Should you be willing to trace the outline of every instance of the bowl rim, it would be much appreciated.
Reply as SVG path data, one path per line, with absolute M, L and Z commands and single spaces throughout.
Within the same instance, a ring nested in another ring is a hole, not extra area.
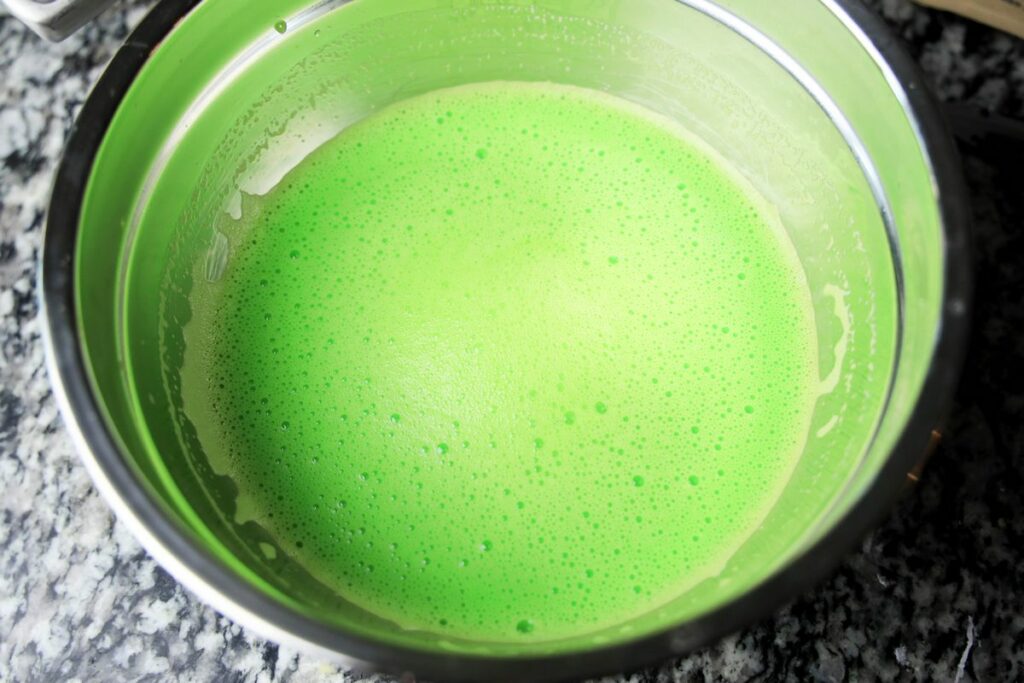
M 907 475 L 918 464 L 938 424 L 950 406 L 966 350 L 971 290 L 969 207 L 960 161 L 945 121 L 916 64 L 881 19 L 857 0 L 828 0 L 824 3 L 845 25 L 879 65 L 916 128 L 918 141 L 935 180 L 944 242 L 944 273 L 941 316 L 928 372 L 902 434 L 875 479 L 848 511 L 815 543 L 748 592 L 685 623 L 631 640 L 584 651 L 532 656 L 486 656 L 426 651 L 385 643 L 348 633 L 289 608 L 243 581 L 166 515 L 161 504 L 138 479 L 104 420 L 90 381 L 76 325 L 74 264 L 81 206 L 95 156 L 119 105 L 153 50 L 201 0 L 160 0 L 119 49 L 87 99 L 72 128 L 55 178 L 46 221 L 40 273 L 43 338 L 51 383 L 68 432 L 100 493 L 151 555 L 186 587 L 224 615 L 264 636 L 348 666 L 400 674 L 412 681 L 418 677 L 456 681 L 557 681 L 631 670 L 692 652 L 767 616 L 828 576 L 858 541 L 882 519 L 905 487 Z

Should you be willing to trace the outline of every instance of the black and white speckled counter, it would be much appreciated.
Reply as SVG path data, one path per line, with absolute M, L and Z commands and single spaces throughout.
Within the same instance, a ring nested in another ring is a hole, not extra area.
M 50 181 L 73 116 L 126 32 L 140 20 L 149 2 L 120 4 L 87 29 L 59 46 L 42 42 L 0 11 L 0 304 L 0 681 L 155 680 L 337 681 L 365 679 L 265 642 L 199 603 L 151 560 L 98 497 L 64 432 L 44 369 L 36 291 L 36 266 Z M 631 677 L 631 681 L 1007 681 L 1024 679 L 1024 148 L 983 140 L 963 147 L 977 218 L 978 300 L 971 354 L 947 435 L 915 492 L 828 581 L 769 619 L 699 653 Z M 943 99 L 1024 120 L 1024 41 L 898 0 L 870 0 L 908 43 Z

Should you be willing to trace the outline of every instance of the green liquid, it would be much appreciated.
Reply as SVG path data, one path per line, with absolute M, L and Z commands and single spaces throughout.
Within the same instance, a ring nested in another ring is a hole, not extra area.
M 600 93 L 555 85 L 493 83 L 430 93 L 384 109 L 342 133 L 300 164 L 268 195 L 245 203 L 243 218 L 229 226 L 193 293 L 183 383 L 185 406 L 216 469 L 231 476 L 239 488 L 238 518 L 259 522 L 291 557 L 349 601 L 405 627 L 489 642 L 558 639 L 613 625 L 658 607 L 716 573 L 753 532 L 776 500 L 801 453 L 818 387 L 813 315 L 806 280 L 772 209 L 706 146 L 652 112 Z

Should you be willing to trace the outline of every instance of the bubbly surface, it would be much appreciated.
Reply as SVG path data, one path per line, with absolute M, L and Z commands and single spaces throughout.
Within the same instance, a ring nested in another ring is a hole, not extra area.
M 239 488 L 238 521 L 256 520 L 278 540 L 280 548 L 347 599 L 402 626 L 463 638 L 496 641 L 564 638 L 616 624 L 663 604 L 716 572 L 757 527 L 783 488 L 804 444 L 818 384 L 811 297 L 795 255 L 770 207 L 707 146 L 652 112 L 602 93 L 548 84 L 490 83 L 430 93 L 377 112 L 314 152 L 265 197 L 245 200 L 242 219 L 222 230 L 197 273 L 183 379 L 186 409 L 216 470 L 231 476 Z

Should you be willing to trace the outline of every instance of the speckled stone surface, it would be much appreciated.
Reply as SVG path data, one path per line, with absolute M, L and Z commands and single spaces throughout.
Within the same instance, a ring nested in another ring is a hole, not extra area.
M 271 644 L 206 608 L 152 561 L 99 499 L 64 432 L 44 370 L 36 292 L 36 265 L 49 186 L 70 122 L 117 45 L 143 16 L 146 3 L 118 4 L 87 29 L 59 46 L 41 42 L 0 10 L 0 350 L 0 681 L 85 680 L 345 681 L 363 678 Z M 694 655 L 630 677 L 630 681 L 1011 681 L 1024 679 L 1024 168 L 1012 173 L 1012 165 L 1024 166 L 1024 148 L 985 140 L 964 148 L 977 219 L 978 304 L 971 354 L 945 441 L 933 458 L 920 486 L 831 578 L 767 620 Z M 1024 120 L 1024 41 L 899 0 L 873 0 L 870 4 L 901 34 L 943 98 Z

